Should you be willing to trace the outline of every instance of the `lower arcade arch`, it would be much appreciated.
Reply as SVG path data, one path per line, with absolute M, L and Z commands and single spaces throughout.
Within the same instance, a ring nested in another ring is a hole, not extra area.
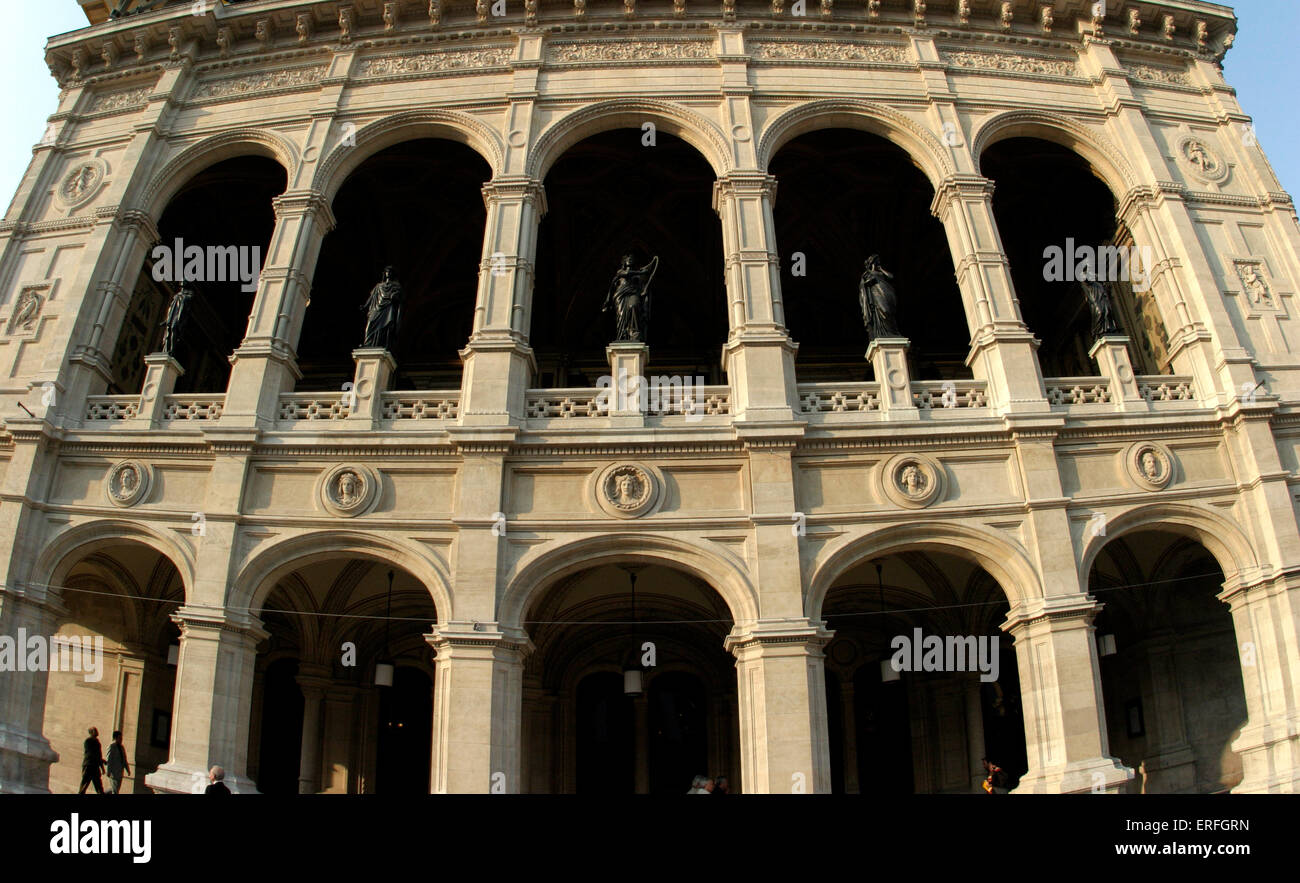
M 1089 592 L 1105 605 L 1095 621 L 1108 740 L 1112 754 L 1136 772 L 1128 790 L 1134 793 L 1208 793 L 1228 791 L 1242 781 L 1242 762 L 1231 746 L 1248 719 L 1235 626 L 1228 605 L 1217 598 L 1226 578 L 1218 560 L 1199 542 L 1172 526 L 1163 529 L 1157 525 L 1110 538 L 1093 560 L 1088 579 Z
M 262 794 L 333 793 L 426 794 L 430 792 L 434 669 L 431 650 L 425 638 L 439 619 L 429 591 L 415 576 L 387 561 L 357 556 L 310 558 L 291 570 L 277 572 L 272 587 L 254 592 L 263 600 L 257 613 L 270 637 L 259 646 L 254 680 L 249 745 L 249 774 Z M 377 684 L 379 666 L 392 665 L 391 685 Z
M 832 791 L 836 793 L 888 794 L 981 792 L 987 774 L 984 757 L 1007 773 L 1001 787 L 1014 788 L 1028 767 L 1017 659 L 1010 637 L 999 632 L 1009 608 L 1003 587 L 980 565 L 950 553 L 909 549 L 858 561 L 833 580 L 825 596 L 820 615 L 834 636 L 824 649 Z
M 704 581 L 681 570 L 658 564 L 604 563 L 556 579 L 529 605 L 524 624 L 536 649 L 527 660 L 524 675 L 523 728 L 523 791 L 530 793 L 686 793 L 696 775 L 728 778 L 732 791 L 741 790 L 735 665 L 723 642 L 734 622 L 724 599 Z M 626 693 L 628 672 L 638 672 L 643 687 L 637 696 Z
M 120 731 L 128 771 L 121 778 L 121 793 L 148 793 L 144 777 L 168 759 L 180 631 L 169 617 L 184 602 L 185 590 L 180 572 L 169 558 L 142 542 L 122 539 L 93 541 L 71 551 L 55 570 L 63 608 L 52 635 L 34 637 L 48 646 L 49 666 L 42 731 L 60 758 L 50 766 L 49 787 L 52 793 L 73 793 L 81 788 L 84 746 L 90 728 L 94 726 L 106 758 L 116 730 Z M 105 774 L 98 782 L 106 790 L 111 787 L 112 776 Z

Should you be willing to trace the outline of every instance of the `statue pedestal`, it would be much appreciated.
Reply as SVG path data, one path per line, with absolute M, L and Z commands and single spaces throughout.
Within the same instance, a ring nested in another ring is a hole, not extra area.
M 143 385 L 137 418 L 140 424 L 156 428 L 163 420 L 166 406 L 166 397 L 173 394 L 177 381 L 185 372 L 175 358 L 164 352 L 157 352 L 145 356 L 146 374 Z
M 1139 392 L 1127 347 L 1130 341 L 1128 337 L 1120 335 L 1107 335 L 1098 339 L 1089 351 L 1089 356 L 1097 362 L 1103 377 L 1108 379 L 1111 392 L 1111 398 L 1116 410 L 1125 411 L 1148 411 L 1150 406 Z
M 608 345 L 606 350 L 610 368 L 609 383 L 602 381 L 602 387 L 608 388 L 609 416 L 616 419 L 615 425 L 644 425 L 644 406 L 647 400 L 648 393 L 645 369 L 648 359 L 648 345 L 639 342 L 619 341 Z
M 384 347 L 357 348 L 352 353 L 356 366 L 352 388 L 346 395 L 351 398 L 351 406 L 347 421 L 355 421 L 358 428 L 378 428 L 382 417 L 382 393 L 388 389 L 388 385 L 396 366 L 393 356 Z
M 866 358 L 872 363 L 876 380 L 880 388 L 880 408 L 886 420 L 918 419 L 919 413 L 913 401 L 906 355 L 910 342 L 907 338 L 879 338 L 872 341 L 866 353 Z

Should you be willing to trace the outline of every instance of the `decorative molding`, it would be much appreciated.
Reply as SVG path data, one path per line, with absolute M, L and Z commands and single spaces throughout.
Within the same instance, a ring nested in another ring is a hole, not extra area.
M 190 97 L 191 102 L 235 96 L 259 96 L 269 91 L 288 90 L 313 87 L 318 84 L 328 71 L 328 65 L 321 64 L 212 80 L 200 83 Z
M 415 54 L 383 56 L 363 59 L 358 63 L 355 74 L 356 78 L 375 78 L 457 70 L 466 70 L 508 66 L 513 52 L 510 46 L 452 49 Z
M 811 60 L 900 64 L 915 64 L 910 52 L 905 46 L 896 44 L 847 42 L 827 40 L 812 40 L 800 39 L 786 41 L 764 40 L 753 41 L 749 46 L 751 56 L 756 60 Z
M 942 56 L 949 64 L 960 68 L 1005 71 L 1023 74 L 1031 74 L 1072 77 L 1076 78 L 1080 76 L 1076 61 L 1064 59 L 1056 59 L 1043 56 L 966 50 L 944 50 Z
M 713 59 L 713 44 L 711 40 L 691 39 L 649 40 L 634 39 L 609 42 L 595 40 L 571 42 L 555 42 L 547 46 L 551 64 L 630 61 L 708 59 Z

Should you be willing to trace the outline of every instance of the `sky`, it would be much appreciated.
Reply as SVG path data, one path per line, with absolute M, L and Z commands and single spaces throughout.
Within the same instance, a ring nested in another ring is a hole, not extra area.
M 1300 90 L 1300 67 L 1293 59 L 1300 46 L 1300 0 L 1241 0 L 1233 5 L 1240 19 L 1240 33 L 1224 64 L 1227 82 L 1236 88 L 1243 110 L 1255 120 L 1257 138 L 1286 190 L 1300 200 L 1300 115 L 1295 111 Z M 32 158 L 31 150 L 44 134 L 47 117 L 56 110 L 58 89 L 44 62 L 44 44 L 48 37 L 87 25 L 76 0 L 2 0 L 6 14 L 5 27 L 0 29 L 0 81 L 10 85 L 0 95 L 0 110 L 7 125 L 0 126 L 0 202 L 7 208 Z

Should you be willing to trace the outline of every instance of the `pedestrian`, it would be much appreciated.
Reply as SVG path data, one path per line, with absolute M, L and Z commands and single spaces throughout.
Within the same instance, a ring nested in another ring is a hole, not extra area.
M 724 795 L 729 794 L 728 781 L 725 776 L 718 776 L 715 781 L 712 793 L 715 795 Z
M 985 757 L 981 761 L 988 775 L 982 784 L 983 789 L 989 794 L 1005 794 L 1009 793 L 1007 786 L 1008 780 L 1007 775 L 1003 769 L 990 761 Z
M 109 747 L 106 764 L 110 782 L 109 794 L 121 794 L 123 776 L 131 774 L 122 739 L 121 730 L 113 732 L 113 740 Z
M 102 747 L 98 737 L 97 728 L 91 726 L 88 730 L 89 735 L 83 744 L 84 749 L 82 769 L 83 773 L 78 794 L 85 794 L 89 785 L 93 785 L 96 793 L 104 794 L 101 778 L 101 774 L 105 763 L 102 753 Z
M 204 794 L 211 795 L 231 795 L 229 788 L 224 783 L 224 769 L 218 765 L 214 765 L 210 770 L 208 775 L 210 783 L 205 790 Z
M 686 794 L 702 794 L 709 793 L 705 788 L 705 782 L 708 781 L 708 777 L 701 775 L 696 775 L 693 780 L 691 789 Z

